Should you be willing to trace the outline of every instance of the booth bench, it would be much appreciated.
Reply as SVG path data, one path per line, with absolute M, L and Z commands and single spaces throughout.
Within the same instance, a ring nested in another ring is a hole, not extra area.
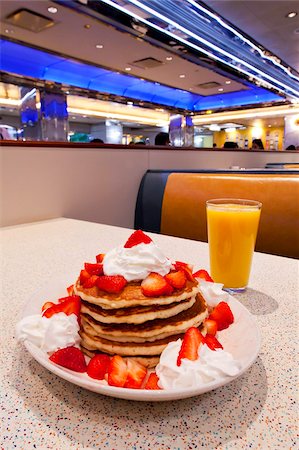
M 299 258 L 299 174 L 294 170 L 267 170 L 242 170 L 234 171 L 228 170 L 210 171 L 206 170 L 184 171 L 148 170 L 143 177 L 139 189 L 135 213 L 135 229 L 158 233 L 207 242 L 206 205 L 207 199 L 226 198 L 237 198 L 257 200 L 263 204 L 256 246 L 256 251 L 295 258 Z

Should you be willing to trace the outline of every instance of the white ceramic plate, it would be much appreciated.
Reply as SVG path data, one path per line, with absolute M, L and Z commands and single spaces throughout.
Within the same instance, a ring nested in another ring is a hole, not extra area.
M 62 378 L 77 385 L 94 392 L 105 395 L 129 400 L 144 401 L 165 401 L 181 399 L 199 395 L 227 384 L 239 377 L 253 364 L 258 355 L 260 347 L 260 334 L 256 323 L 253 317 L 245 307 L 237 300 L 230 296 L 229 300 L 229 304 L 235 317 L 235 321 L 229 328 L 218 333 L 218 338 L 222 344 L 225 350 L 231 353 L 235 359 L 239 361 L 241 368 L 239 373 L 234 377 L 226 377 L 195 388 L 188 388 L 177 390 L 158 390 L 160 391 L 127 389 L 103 385 L 101 381 L 94 380 L 86 374 L 77 373 L 56 365 L 51 362 L 46 354 L 29 342 L 24 343 L 27 349 L 34 359 L 47 369 Z M 66 278 L 56 279 L 48 283 L 32 296 L 27 303 L 23 311 L 22 317 L 40 313 L 42 305 L 47 301 L 57 302 L 57 298 L 67 296 L 66 287 L 70 285 L 75 278 Z

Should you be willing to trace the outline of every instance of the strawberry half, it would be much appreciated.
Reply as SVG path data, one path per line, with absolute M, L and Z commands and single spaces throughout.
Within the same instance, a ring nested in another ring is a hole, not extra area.
M 223 346 L 221 344 L 214 335 L 207 334 L 205 337 L 205 344 L 212 350 L 216 350 L 218 348 L 223 349 Z
M 106 373 L 107 373 L 110 362 L 110 358 L 108 355 L 104 354 L 96 354 L 96 355 L 92 357 L 88 364 L 87 369 L 87 373 L 91 378 L 100 380 L 104 379 Z
M 147 244 L 152 242 L 152 239 L 148 236 L 145 234 L 144 234 L 142 230 L 136 230 L 128 239 L 124 246 L 124 248 L 131 248 L 139 244 L 143 243 Z
M 193 270 L 193 266 L 184 262 L 179 261 L 175 261 L 175 262 L 174 266 L 177 271 L 182 270 L 183 270 L 186 276 L 187 280 L 192 281 L 194 282 L 195 280 L 192 274 Z
M 173 290 L 171 286 L 169 284 L 164 277 L 157 273 L 153 272 L 152 272 L 143 280 L 141 284 L 141 288 L 143 295 L 147 296 L 148 297 L 153 297 L 163 295 L 169 295 L 170 290 Z
M 186 332 L 184 336 L 180 351 L 177 360 L 177 365 L 180 366 L 181 364 L 181 359 L 185 358 L 193 361 L 198 359 L 198 349 L 201 343 L 204 343 L 204 338 L 200 331 L 195 327 L 190 327 Z
M 84 269 L 91 275 L 96 275 L 98 276 L 103 274 L 103 264 L 101 263 L 84 263 Z
M 215 307 L 210 315 L 209 315 L 208 319 L 215 320 L 217 324 L 218 331 L 220 331 L 229 327 L 234 321 L 234 317 L 230 308 L 228 304 L 227 303 L 222 301 Z
M 198 278 L 204 279 L 206 281 L 213 282 L 213 279 L 212 279 L 207 271 L 203 269 L 201 269 L 194 273 L 193 272 L 193 277 Z
M 52 302 L 45 302 L 42 307 L 42 312 L 43 312 L 47 309 L 53 306 L 55 304 Z
M 120 387 L 124 387 L 127 377 L 128 371 L 126 362 L 121 356 L 117 355 L 116 355 L 111 358 L 108 368 L 108 384 L 112 386 Z
M 214 320 L 210 319 L 206 319 L 204 322 L 205 328 L 206 326 L 207 334 L 213 335 L 215 336 L 217 332 L 218 328 L 217 327 L 217 322 Z
M 129 359 L 127 359 L 127 378 L 124 387 L 127 388 L 139 389 L 141 386 L 147 374 L 147 369 L 142 365 L 136 361 Z
M 67 286 L 67 291 L 69 296 L 73 295 L 74 284 L 70 285 L 68 288 Z
M 90 276 L 83 285 L 84 288 L 91 288 L 95 286 L 96 286 L 97 282 L 97 281 L 99 278 L 99 276 L 95 275 Z
M 184 270 L 178 270 L 180 271 L 172 272 L 171 272 L 164 277 L 169 284 L 176 289 L 181 289 L 185 287 L 186 286 L 187 278 Z
M 103 253 L 96 255 L 96 259 L 97 263 L 102 263 L 104 259 L 105 255 L 106 254 L 101 254 Z
M 161 389 L 158 385 L 159 378 L 158 377 L 156 373 L 157 372 L 152 372 L 149 376 L 149 377 L 144 387 L 144 389 L 149 390 L 161 390 Z
M 86 368 L 87 368 L 85 359 L 83 354 L 81 350 L 75 347 L 68 347 L 66 348 L 60 349 L 55 352 L 51 355 L 49 359 L 56 364 L 74 371 L 84 373 L 82 372 L 86 372 Z
M 115 275 L 107 276 L 104 275 L 97 278 L 96 284 L 99 289 L 109 293 L 118 293 L 122 291 L 126 285 L 127 281 L 123 276 L 119 275 Z
M 48 308 L 44 311 L 43 316 L 44 317 L 50 318 L 51 317 L 55 314 L 62 312 L 66 314 L 67 315 L 76 314 L 79 320 L 81 302 L 80 301 L 80 297 L 76 295 L 73 295 L 60 300 L 64 300 L 61 303 L 55 304 Z
M 85 283 L 91 275 L 84 269 L 80 271 L 79 279 L 81 287 L 82 285 L 83 287 Z

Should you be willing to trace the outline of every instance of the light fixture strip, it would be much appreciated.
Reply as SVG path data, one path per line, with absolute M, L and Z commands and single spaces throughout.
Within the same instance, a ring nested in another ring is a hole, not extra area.
M 261 111 L 253 110 L 248 110 L 240 112 L 233 114 L 226 115 L 216 114 L 209 115 L 208 117 L 199 117 L 193 116 L 193 123 L 196 125 L 204 124 L 208 124 L 214 121 L 219 122 L 217 121 L 222 121 L 238 119 L 247 118 L 263 117 L 270 116 L 275 116 L 293 114 L 299 114 L 299 108 L 294 108 L 282 109 L 274 111 L 265 108 Z
M 272 57 L 267 56 L 263 50 L 257 46 L 251 41 L 228 24 L 224 22 L 221 18 L 199 4 L 192 0 L 185 0 L 193 6 L 211 17 L 215 20 L 222 26 L 234 34 L 242 40 L 248 45 L 260 54 L 261 57 L 269 60 L 276 65 L 282 69 L 291 77 L 298 81 L 298 77 L 297 77 L 291 72 L 289 68 L 281 64 Z
M 168 125 L 168 121 L 155 118 L 155 117 L 151 118 L 147 118 L 143 116 L 128 115 L 119 113 L 114 113 L 97 111 L 78 108 L 68 107 L 68 112 L 72 114 L 87 115 L 97 117 L 101 117 L 113 119 L 126 120 L 148 124 L 156 124 L 158 119 L 163 125 Z M 22 100 L 2 98 L 0 96 L 0 105 L 13 106 L 19 107 L 22 103 Z M 41 105 L 38 101 L 35 108 L 40 109 Z
M 294 95 L 288 94 L 297 99 L 299 96 L 299 92 L 285 84 L 277 80 L 246 62 L 240 59 L 220 48 L 200 37 L 191 32 L 170 19 L 169 19 L 152 9 L 142 4 L 137 0 L 127 0 L 131 3 L 143 9 L 171 25 L 178 28 L 186 34 L 233 60 L 243 65 L 256 72 L 275 83 L 294 93 Z M 100 0 L 103 2 L 146 24 L 150 27 L 152 27 L 163 33 L 168 35 L 174 39 L 183 43 L 187 46 L 193 47 L 196 50 L 204 53 L 210 57 L 228 65 L 234 69 L 237 68 L 232 64 L 211 53 L 205 49 L 194 44 L 166 30 L 121 6 L 116 4 L 110 0 Z M 242 68 L 241 72 L 251 77 L 253 77 L 261 83 L 265 83 L 265 80 L 258 78 L 257 75 L 247 72 Z M 279 87 L 268 82 L 268 85 L 276 89 Z
M 201 42 L 211 48 L 241 64 L 242 64 L 255 71 L 261 75 L 267 78 L 284 87 L 289 90 L 293 91 L 299 97 L 299 92 L 293 89 L 281 82 L 275 79 L 266 73 L 246 62 L 226 51 L 208 41 L 182 26 L 161 14 L 153 9 L 148 7 L 137 0 L 126 0 L 128 1 L 155 16 L 155 15 L 162 20 L 184 32 L 186 34 Z M 189 45 L 190 43 L 177 36 L 176 35 L 176 39 L 180 40 Z M 149 25 L 152 23 L 148 23 Z

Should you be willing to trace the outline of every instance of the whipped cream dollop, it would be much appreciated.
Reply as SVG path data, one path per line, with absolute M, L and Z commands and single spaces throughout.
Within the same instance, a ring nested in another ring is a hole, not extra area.
M 156 272 L 163 276 L 169 273 L 172 263 L 153 242 L 147 244 L 143 243 L 137 245 L 130 248 L 119 247 L 115 248 L 108 252 L 106 254 L 103 261 L 103 270 L 105 275 L 121 275 L 128 281 L 144 280 L 151 272 Z
M 39 314 L 35 315 L 31 315 L 24 318 L 16 325 L 16 337 L 19 342 L 29 341 L 30 342 L 45 352 L 53 352 L 60 348 L 64 348 L 70 346 L 78 346 L 80 341 L 78 320 L 76 314 L 67 315 L 61 311 L 49 318 L 43 317 Z
M 159 379 L 159 387 L 163 389 L 197 388 L 210 382 L 216 380 L 218 381 L 228 376 L 232 377 L 238 374 L 241 368 L 240 363 L 235 360 L 231 354 L 221 349 L 212 350 L 205 344 L 200 345 L 198 353 L 199 357 L 195 362 L 187 359 L 182 359 L 180 366 L 177 366 L 177 359 L 182 343 L 181 339 L 176 341 L 169 343 L 162 353 L 160 359 L 159 363 L 156 368 L 156 372 Z
M 228 302 L 229 298 L 229 296 L 228 292 L 227 292 L 222 289 L 224 285 L 220 283 L 209 282 L 199 278 L 196 279 L 199 281 L 199 289 L 201 293 L 210 307 L 216 307 L 219 303 L 223 301 Z

